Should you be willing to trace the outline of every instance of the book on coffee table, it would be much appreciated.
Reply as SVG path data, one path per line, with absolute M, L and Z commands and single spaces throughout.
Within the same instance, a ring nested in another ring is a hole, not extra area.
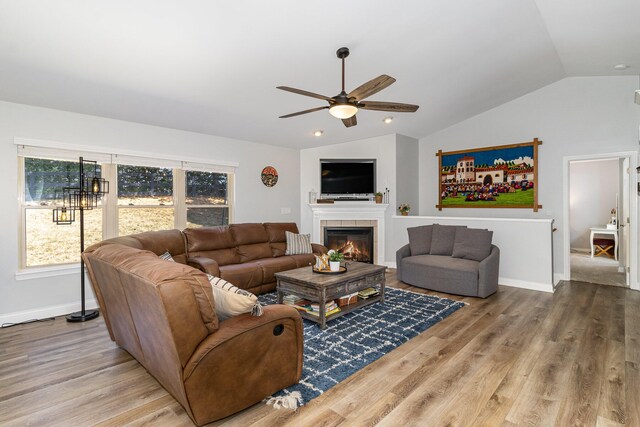
M 377 288 L 369 287 L 358 292 L 358 296 L 361 298 L 365 299 L 379 295 L 379 291 Z

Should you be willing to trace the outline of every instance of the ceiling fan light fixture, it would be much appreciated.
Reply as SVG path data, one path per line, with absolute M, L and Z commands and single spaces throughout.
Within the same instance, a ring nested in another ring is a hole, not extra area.
M 358 112 L 358 108 L 356 106 L 348 104 L 335 104 L 328 109 L 331 115 L 339 119 L 347 119 L 352 117 Z

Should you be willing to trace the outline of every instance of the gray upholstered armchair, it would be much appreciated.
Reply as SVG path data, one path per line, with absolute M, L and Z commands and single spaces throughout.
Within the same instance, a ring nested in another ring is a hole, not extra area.
M 487 230 L 470 229 L 465 226 L 445 226 L 436 224 L 426 226 L 414 227 L 408 229 L 410 243 L 402 247 L 396 253 L 397 279 L 405 283 L 436 291 L 467 296 L 475 296 L 484 298 L 496 292 L 498 288 L 499 266 L 500 251 L 498 247 L 491 244 L 492 232 Z

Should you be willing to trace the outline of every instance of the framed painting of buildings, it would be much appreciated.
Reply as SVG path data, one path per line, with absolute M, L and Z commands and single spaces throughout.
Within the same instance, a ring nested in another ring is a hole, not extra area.
M 515 144 L 446 152 L 439 150 L 436 154 L 439 160 L 438 173 L 438 202 L 436 206 L 440 211 L 444 208 L 526 208 L 536 211 L 542 207 L 538 202 L 538 146 L 543 143 L 535 137 L 533 141 Z

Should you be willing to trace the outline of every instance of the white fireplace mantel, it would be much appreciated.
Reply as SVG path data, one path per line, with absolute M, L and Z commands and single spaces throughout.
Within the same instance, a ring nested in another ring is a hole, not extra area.
M 342 220 L 363 220 L 376 221 L 377 225 L 377 245 L 375 249 L 377 254 L 378 263 L 383 263 L 385 259 L 385 238 L 385 212 L 389 205 L 366 202 L 338 202 L 331 204 L 308 204 L 313 213 L 312 234 L 312 241 L 317 242 L 323 242 L 323 237 L 321 234 L 321 221 Z

